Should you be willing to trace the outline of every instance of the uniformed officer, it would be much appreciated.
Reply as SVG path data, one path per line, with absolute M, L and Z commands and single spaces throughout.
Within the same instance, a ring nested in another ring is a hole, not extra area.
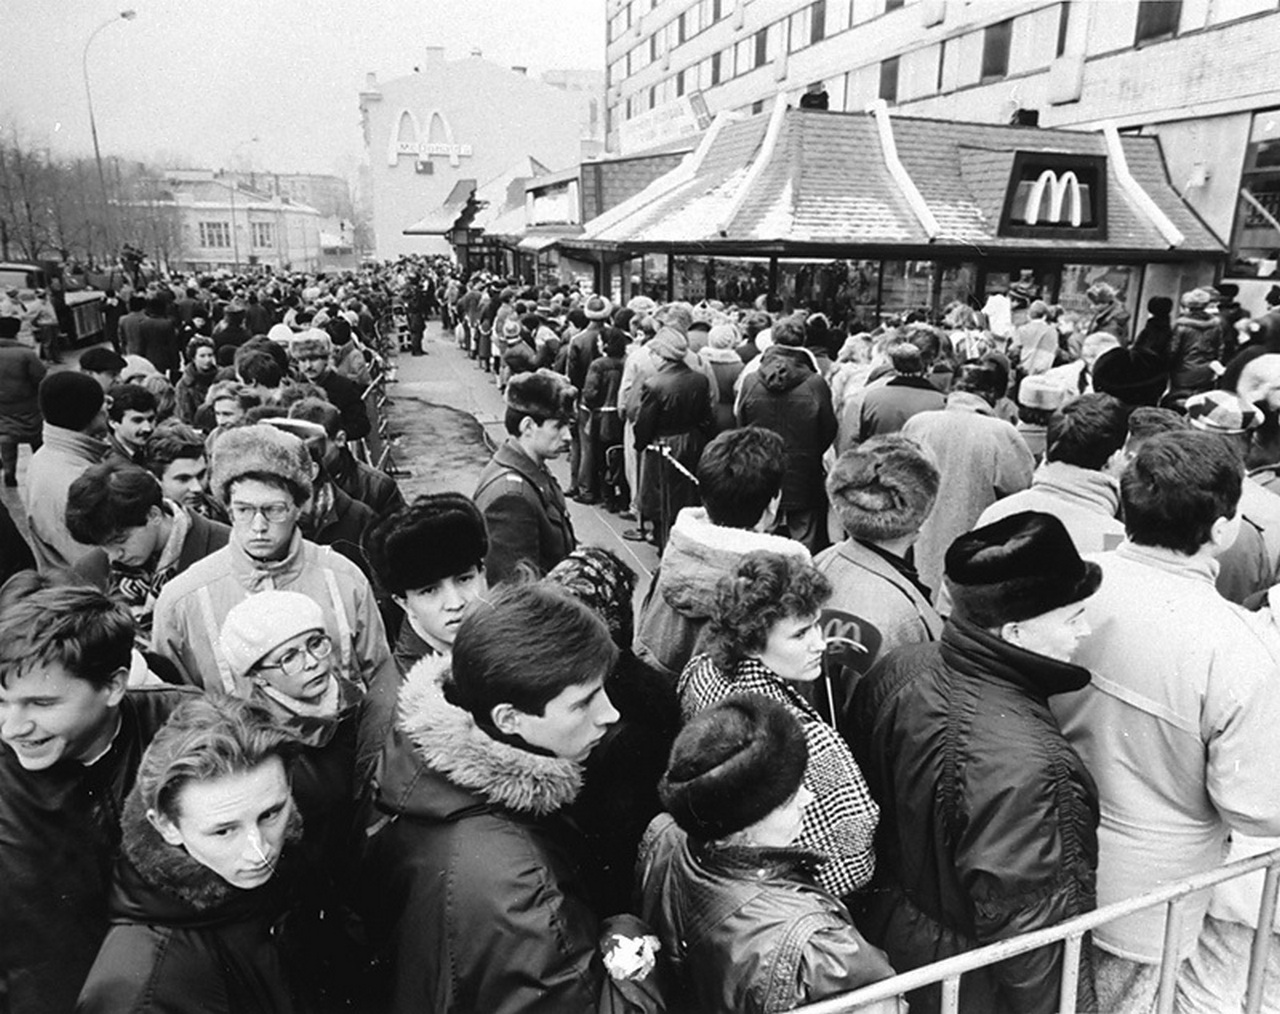
M 563 375 L 544 369 L 511 377 L 507 387 L 505 425 L 509 435 L 483 471 L 473 499 L 485 517 L 489 535 L 489 549 L 484 561 L 488 581 L 492 586 L 513 576 L 522 562 L 530 565 L 543 575 L 575 549 L 576 541 L 563 492 L 544 464 L 568 450 L 578 391 Z

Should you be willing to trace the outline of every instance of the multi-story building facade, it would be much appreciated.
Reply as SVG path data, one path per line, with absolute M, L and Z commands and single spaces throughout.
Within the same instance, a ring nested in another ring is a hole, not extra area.
M 233 269 L 250 265 L 268 265 L 277 270 L 315 270 L 321 266 L 320 212 L 314 208 L 283 196 L 262 194 L 210 170 L 175 170 L 168 172 L 153 204 L 172 206 L 180 219 L 181 253 L 177 260 L 185 270 Z
M 412 74 L 381 83 L 370 73 L 360 99 L 377 256 L 384 258 L 410 253 L 450 252 L 445 238 L 473 195 L 533 161 L 549 171 L 567 167 L 599 149 L 603 141 L 603 77 L 589 72 L 547 72 L 541 80 L 528 74 L 526 67 L 503 67 L 482 58 L 478 52 L 463 60 L 447 60 L 442 47 L 428 47 L 423 63 Z
M 1123 132 L 1158 135 L 1172 184 L 1231 249 L 1224 276 L 1241 284 L 1242 298 L 1253 305 L 1280 276 L 1280 76 L 1264 70 L 1280 47 L 1280 6 L 1273 0 L 714 0 L 610 0 L 608 7 L 606 121 L 609 149 L 627 151 L 628 124 L 660 118 L 664 109 L 759 112 L 779 93 L 826 92 L 829 109 L 858 112 L 882 98 L 900 115 L 1007 124 L 1016 115 L 1044 126 L 1095 129 L 1109 120 Z

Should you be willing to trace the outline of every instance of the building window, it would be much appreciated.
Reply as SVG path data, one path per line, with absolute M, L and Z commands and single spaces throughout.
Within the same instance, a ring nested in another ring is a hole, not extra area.
M 721 81 L 722 65 L 722 53 L 716 52 L 710 58 L 710 86 L 718 85 Z
M 200 246 L 208 248 L 231 248 L 230 224 L 225 222 L 199 222 Z
M 826 35 L 826 0 L 815 0 L 811 7 L 810 43 L 815 44 L 823 40 Z
M 947 42 L 944 38 L 939 47 L 936 82 L 936 90 L 941 94 L 944 84 L 944 73 L 946 62 L 947 46 Z
M 1070 0 L 1062 3 L 1060 8 L 1057 40 L 1055 56 L 1060 58 L 1065 54 L 1067 42 L 1069 26 L 1071 5 Z
M 685 85 L 686 75 L 684 69 L 677 73 L 675 81 L 675 93 L 676 97 L 680 97 L 684 95 L 685 91 Z
M 257 248 L 270 249 L 274 248 L 274 224 L 269 222 L 251 222 L 251 233 L 252 247 Z
M 658 90 L 656 85 L 649 88 L 648 107 L 651 110 L 655 108 L 657 104 Z
M 984 31 L 984 39 L 981 78 L 984 81 L 1003 78 L 1008 74 L 1009 57 L 1013 23 L 1012 18 L 987 27 Z
M 1019 151 L 1015 155 L 999 231 L 999 235 L 1032 238 L 1106 238 L 1106 158 L 1101 156 Z
M 678 43 L 683 45 L 687 40 L 687 27 L 686 12 L 682 12 L 678 17 L 677 26 L 678 24 L 677 35 Z
M 1178 30 L 1182 5 L 1180 0 L 1140 0 L 1135 38 L 1135 45 L 1176 35 Z
M 905 0 L 886 0 L 885 9 L 886 13 L 901 8 L 905 5 Z
M 753 115 L 761 113 L 764 107 L 764 100 L 758 100 L 752 104 L 750 108 Z
M 1231 257 L 1227 272 L 1228 276 L 1267 279 L 1280 279 L 1280 117 L 1275 109 L 1255 114 L 1241 178 L 1239 197 L 1231 244 Z
M 754 56 L 752 66 L 756 68 L 763 66 L 767 61 L 769 29 L 766 27 L 759 30 L 755 33 L 754 40 Z
M 658 61 L 658 34 L 656 33 L 649 38 L 649 49 L 650 63 Z
M 723 17 L 722 0 L 712 0 L 712 5 L 711 9 L 713 22 L 718 22 Z
M 897 103 L 898 93 L 899 67 L 899 57 L 895 56 L 886 60 L 881 61 L 880 66 L 879 97 L 889 104 Z
M 806 7 L 789 17 L 788 24 L 782 27 L 788 31 L 788 52 L 795 52 L 806 47 L 810 44 L 811 21 L 811 7 Z

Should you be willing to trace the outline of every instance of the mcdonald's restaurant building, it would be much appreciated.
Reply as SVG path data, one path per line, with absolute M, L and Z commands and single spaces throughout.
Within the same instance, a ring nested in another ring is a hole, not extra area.
M 464 205 L 490 181 L 529 174 L 528 166 L 547 171 L 576 163 L 603 145 L 603 75 L 596 72 L 550 71 L 535 79 L 522 67 L 506 68 L 474 54 L 461 60 L 446 60 L 442 47 L 428 47 L 421 65 L 412 74 L 381 83 L 370 73 L 359 96 L 367 164 L 363 177 L 372 198 L 376 256 L 382 260 L 410 253 L 451 253 L 447 237 Z
M 1086 310 L 1085 291 L 1096 281 L 1110 282 L 1138 321 L 1146 300 L 1214 281 L 1227 254 L 1224 245 L 1171 184 L 1157 137 L 891 116 L 882 102 L 865 114 L 792 107 L 780 96 L 776 104 L 753 116 L 720 112 L 689 156 L 638 194 L 586 223 L 582 233 L 559 241 L 565 254 L 595 263 L 597 288 L 623 301 L 641 292 L 658 299 L 719 299 L 745 304 L 764 294 L 775 294 L 785 311 L 797 306 L 825 312 L 835 321 L 867 329 L 889 314 L 915 310 L 939 312 L 958 299 L 980 307 L 988 294 L 1016 283 L 1071 311 Z

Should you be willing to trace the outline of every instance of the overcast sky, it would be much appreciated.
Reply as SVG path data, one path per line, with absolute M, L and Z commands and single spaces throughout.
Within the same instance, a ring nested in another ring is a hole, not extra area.
M 0 0 L 0 129 L 19 128 L 28 139 L 62 152 L 91 153 L 92 147 L 81 66 L 85 43 L 95 28 L 131 4 L 138 17 L 112 24 L 97 36 L 89 53 L 90 83 L 102 151 L 208 167 L 233 165 L 278 171 L 351 172 L 360 158 L 358 95 L 370 70 L 384 81 L 412 72 L 428 45 L 444 45 L 447 59 L 465 58 L 474 47 L 501 65 L 529 65 L 531 72 L 563 68 L 604 70 L 605 0 L 119 0 Z

